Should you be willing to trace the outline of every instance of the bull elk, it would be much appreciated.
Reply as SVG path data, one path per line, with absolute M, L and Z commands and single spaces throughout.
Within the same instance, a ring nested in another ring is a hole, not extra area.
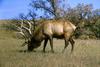
M 28 24 L 30 27 L 29 26 L 30 29 L 25 28 L 22 24 L 22 28 L 26 29 L 29 33 L 31 35 L 29 39 L 26 41 L 25 39 L 25 43 L 23 45 L 27 44 L 28 48 L 28 51 L 31 51 L 36 48 L 40 46 L 42 41 L 44 40 L 44 43 L 43 52 L 45 52 L 45 49 L 48 41 L 50 41 L 51 51 L 54 52 L 53 47 L 53 38 L 62 39 L 64 39 L 65 43 L 65 45 L 63 51 L 65 50 L 65 49 L 69 44 L 70 41 L 72 47 L 71 52 L 73 51 L 74 45 L 74 41 L 72 37 L 73 34 L 76 28 L 75 25 L 74 25 L 69 21 L 56 20 L 52 20 L 50 21 L 46 21 L 40 24 L 34 32 L 33 34 L 30 30 L 31 28 L 31 26 L 29 22 Z

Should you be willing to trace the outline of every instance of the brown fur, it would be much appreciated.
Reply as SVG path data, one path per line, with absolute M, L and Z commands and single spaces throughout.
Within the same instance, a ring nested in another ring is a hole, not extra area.
M 44 40 L 44 46 L 43 50 L 45 53 L 45 48 L 49 39 L 50 42 L 51 48 L 52 53 L 53 51 L 54 53 L 53 46 L 53 38 L 64 39 L 65 40 L 65 44 L 64 51 L 65 49 L 68 45 L 69 41 L 70 42 L 72 46 L 72 50 L 73 52 L 74 39 L 73 41 L 72 36 L 76 28 L 71 22 L 68 21 L 64 22 L 66 21 L 57 20 L 59 21 L 54 20 L 52 21 L 42 22 L 44 23 L 40 24 L 37 30 L 35 30 L 33 37 L 31 39 L 28 44 L 28 50 L 30 50 L 31 52 L 31 50 L 40 46 L 42 41 Z

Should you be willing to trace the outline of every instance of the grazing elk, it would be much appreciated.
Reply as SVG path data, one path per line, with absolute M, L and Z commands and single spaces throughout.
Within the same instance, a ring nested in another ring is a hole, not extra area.
M 28 40 L 28 41 L 25 42 L 24 45 L 27 44 L 28 44 L 28 51 L 32 51 L 35 47 L 36 48 L 40 46 L 42 41 L 44 40 L 44 43 L 43 52 L 45 52 L 45 50 L 48 40 L 50 41 L 51 51 L 54 52 L 53 47 L 53 38 L 62 39 L 66 40 L 65 41 L 65 46 L 63 52 L 68 45 L 70 41 L 71 45 L 72 45 L 71 53 L 73 51 L 74 45 L 74 39 L 73 41 L 72 36 L 76 28 L 75 25 L 74 26 L 71 22 L 67 21 L 57 20 L 52 20 L 50 21 L 46 21 L 40 24 L 34 32 L 35 33 L 31 33 L 31 31 L 23 26 L 22 27 L 27 30 L 28 30 L 31 36 Z M 29 24 L 28 22 L 29 26 L 32 26 Z

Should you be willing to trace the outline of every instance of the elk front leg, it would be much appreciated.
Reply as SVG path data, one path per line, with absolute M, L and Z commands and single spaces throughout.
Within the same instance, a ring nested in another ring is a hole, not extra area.
M 53 37 L 50 37 L 49 42 L 50 40 L 51 52 L 54 53 L 53 46 Z
M 43 52 L 45 52 L 46 44 L 47 46 L 48 39 L 45 39 L 44 41 Z

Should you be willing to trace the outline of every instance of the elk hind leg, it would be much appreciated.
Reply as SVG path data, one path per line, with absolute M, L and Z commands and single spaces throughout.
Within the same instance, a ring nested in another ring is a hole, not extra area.
M 64 48 L 62 52 L 64 52 L 66 48 L 69 44 L 69 43 L 67 38 L 63 39 L 65 40 L 65 44 Z
M 72 38 L 72 36 L 69 40 L 71 44 L 72 47 L 71 52 L 72 53 L 74 49 L 74 46 L 75 42 Z
M 69 40 L 70 34 L 66 33 L 65 32 L 64 37 L 65 45 L 63 51 L 61 52 L 64 52 L 66 48 L 66 46 L 67 48 L 69 44 Z

